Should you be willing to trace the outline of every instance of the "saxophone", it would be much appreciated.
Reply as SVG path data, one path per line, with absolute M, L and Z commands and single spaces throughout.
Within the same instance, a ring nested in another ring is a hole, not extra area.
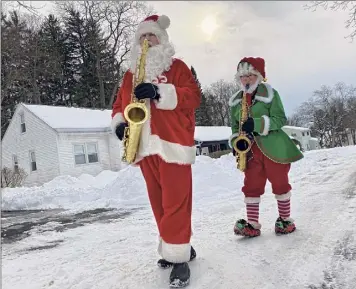
M 235 141 L 233 143 L 233 147 L 236 152 L 236 159 L 237 167 L 240 171 L 244 172 L 246 170 L 247 164 L 247 154 L 251 149 L 253 142 L 253 135 L 247 134 L 246 132 L 242 131 L 242 124 L 246 121 L 249 116 L 250 112 L 249 106 L 247 102 L 246 92 L 244 92 L 241 103 L 241 109 L 239 125 L 239 134 Z
M 130 164 L 134 162 L 136 157 L 139 145 L 143 124 L 147 121 L 148 117 L 148 110 L 145 103 L 145 99 L 139 100 L 134 96 L 134 90 L 138 84 L 142 83 L 145 79 L 145 69 L 147 53 L 149 48 L 148 41 L 149 40 L 145 39 L 142 46 L 142 50 L 141 55 L 138 62 L 135 73 L 133 77 L 133 82 L 131 94 L 131 103 L 127 105 L 124 111 L 124 115 L 129 125 L 125 128 L 123 142 L 124 151 L 123 152 L 122 161 Z

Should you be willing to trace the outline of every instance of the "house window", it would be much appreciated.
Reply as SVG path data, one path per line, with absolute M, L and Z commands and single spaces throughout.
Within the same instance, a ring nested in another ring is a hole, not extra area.
M 20 114 L 20 123 L 21 133 L 25 133 L 26 131 L 26 127 L 24 114 L 22 114 L 24 113 Z
M 30 165 L 31 171 L 37 171 L 37 167 L 36 160 L 35 152 L 34 151 L 30 151 Z
M 75 164 L 85 164 L 86 162 L 85 148 L 84 145 L 74 145 L 74 150 Z
M 98 155 L 97 144 L 95 143 L 88 143 L 84 144 L 75 144 L 74 146 L 74 150 L 75 164 L 78 165 L 89 163 L 97 163 L 98 161 Z
M 18 159 L 16 155 L 13 155 L 12 157 L 13 161 L 13 165 L 15 173 L 16 171 L 17 173 L 19 169 L 18 160 Z
M 98 160 L 97 145 L 94 143 L 88 143 L 87 145 L 87 149 L 88 161 L 89 163 L 93 163 L 98 162 Z

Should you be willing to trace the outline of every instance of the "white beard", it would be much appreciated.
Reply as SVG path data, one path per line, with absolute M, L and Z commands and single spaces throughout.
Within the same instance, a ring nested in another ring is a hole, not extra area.
M 257 89 L 258 85 L 262 82 L 263 78 L 261 74 L 258 74 L 257 77 L 256 82 L 254 84 L 250 85 L 249 89 L 246 89 L 246 86 L 243 85 L 240 80 L 240 75 L 237 73 L 235 76 L 235 78 L 242 91 L 246 93 L 252 93 Z
M 173 61 L 173 57 L 175 53 L 175 50 L 172 44 L 168 43 L 164 44 L 159 44 L 155 46 L 149 48 L 147 55 L 146 62 L 145 72 L 146 76 L 145 78 L 145 82 L 158 83 L 161 77 L 162 73 L 169 70 L 171 66 Z M 137 45 L 133 47 L 131 54 L 131 61 L 130 68 L 132 73 L 135 73 L 136 68 L 136 64 L 141 54 L 141 45 Z

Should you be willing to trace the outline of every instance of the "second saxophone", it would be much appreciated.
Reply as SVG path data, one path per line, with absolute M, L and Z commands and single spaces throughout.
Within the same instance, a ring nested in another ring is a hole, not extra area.
M 242 129 L 242 125 L 247 119 L 250 115 L 250 108 L 248 103 L 247 100 L 246 92 L 244 92 L 243 95 L 241 103 L 241 109 L 239 125 L 239 132 L 238 136 L 233 143 L 233 147 L 236 152 L 236 158 L 237 168 L 243 172 L 246 170 L 247 164 L 247 154 L 251 149 L 254 139 L 253 135 L 245 133 Z M 248 85 L 247 88 L 248 90 Z

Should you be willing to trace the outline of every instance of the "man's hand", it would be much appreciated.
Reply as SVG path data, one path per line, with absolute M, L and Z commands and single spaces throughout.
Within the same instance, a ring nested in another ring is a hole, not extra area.
M 128 127 L 128 124 L 126 123 L 121 123 L 121 124 L 117 126 L 115 132 L 120 141 L 122 141 L 124 137 L 124 132 L 126 127 Z
M 242 130 L 246 132 L 246 133 L 250 133 L 254 131 L 254 122 L 253 118 L 249 117 L 243 124 L 242 126 Z
M 147 99 L 157 99 L 157 101 L 159 97 L 158 88 L 157 86 L 151 83 L 141 83 L 135 88 L 134 93 L 138 100 L 149 98 Z

